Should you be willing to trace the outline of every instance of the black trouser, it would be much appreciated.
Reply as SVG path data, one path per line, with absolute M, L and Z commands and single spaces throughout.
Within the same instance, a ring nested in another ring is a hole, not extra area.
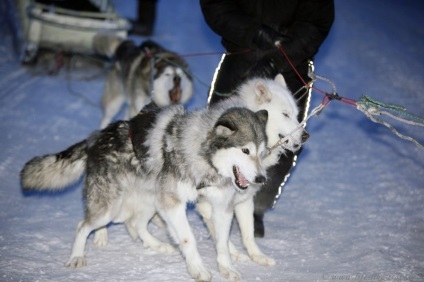
M 247 54 L 225 55 L 222 60 L 215 76 L 215 80 L 212 85 L 209 99 L 209 103 L 212 104 L 231 95 L 237 87 L 247 79 L 254 77 L 258 77 L 274 78 L 279 72 L 282 73 L 290 90 L 294 94 L 304 85 L 295 72 L 279 70 L 277 66 L 264 63 L 256 54 L 248 53 Z M 264 237 L 263 218 L 265 211 L 273 207 L 276 200 L 280 194 L 282 187 L 294 164 L 296 156 L 300 154 L 301 150 L 294 153 L 288 152 L 280 157 L 279 163 L 271 167 L 267 170 L 268 180 L 256 195 L 254 202 L 255 204 L 255 237 Z M 305 114 L 307 110 L 309 97 L 309 92 L 302 90 L 295 96 L 300 110 L 298 118 L 300 122 L 305 118 Z M 309 81 L 308 75 L 308 64 L 306 63 L 296 67 L 305 81 Z

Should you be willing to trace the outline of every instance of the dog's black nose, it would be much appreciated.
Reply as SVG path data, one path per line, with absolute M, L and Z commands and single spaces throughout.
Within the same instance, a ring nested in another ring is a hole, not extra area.
M 264 184 L 266 181 L 266 177 L 262 175 L 260 175 L 255 178 L 255 183 L 260 184 Z
M 306 142 L 310 136 L 308 133 L 309 132 L 304 131 L 302 135 L 302 143 Z

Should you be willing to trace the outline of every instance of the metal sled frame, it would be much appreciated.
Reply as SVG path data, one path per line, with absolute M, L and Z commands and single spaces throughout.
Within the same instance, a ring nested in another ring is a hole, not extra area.
M 16 0 L 20 15 L 24 39 L 24 44 L 21 61 L 24 62 L 31 62 L 36 56 L 39 48 L 45 48 L 57 50 L 87 54 L 94 54 L 92 43 L 93 36 L 100 31 L 115 34 L 121 37 L 125 38 L 130 27 L 130 23 L 117 15 L 111 2 L 107 0 L 92 0 L 91 2 L 99 8 L 100 12 L 91 12 L 77 11 L 55 7 L 53 8 L 49 6 L 38 3 L 33 0 Z

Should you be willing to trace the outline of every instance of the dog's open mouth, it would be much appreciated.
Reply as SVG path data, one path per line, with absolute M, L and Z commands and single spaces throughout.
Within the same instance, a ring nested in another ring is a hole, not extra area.
M 170 90 L 169 91 L 169 95 L 171 102 L 175 103 L 179 103 L 179 102 L 181 98 L 182 91 L 181 86 L 181 77 L 177 75 L 176 75 L 173 80 L 174 84 L 172 89 Z
M 235 182 L 238 187 L 243 190 L 248 188 L 249 184 L 249 182 L 248 181 L 240 171 L 240 170 L 237 166 L 233 166 L 233 171 L 235 178 Z

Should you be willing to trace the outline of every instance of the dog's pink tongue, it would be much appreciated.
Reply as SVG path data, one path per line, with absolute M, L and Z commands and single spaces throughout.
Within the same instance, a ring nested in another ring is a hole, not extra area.
M 248 186 L 249 182 L 248 181 L 240 171 L 238 171 L 239 178 L 239 182 L 241 186 L 245 187 Z
M 175 76 L 173 80 L 174 84 L 172 89 L 169 92 L 170 100 L 174 103 L 179 103 L 179 102 L 181 98 L 182 89 L 181 88 L 181 79 L 179 76 Z
M 169 91 L 170 100 L 174 103 L 179 103 L 179 102 L 181 98 L 181 92 L 182 92 L 180 87 L 175 87 Z

